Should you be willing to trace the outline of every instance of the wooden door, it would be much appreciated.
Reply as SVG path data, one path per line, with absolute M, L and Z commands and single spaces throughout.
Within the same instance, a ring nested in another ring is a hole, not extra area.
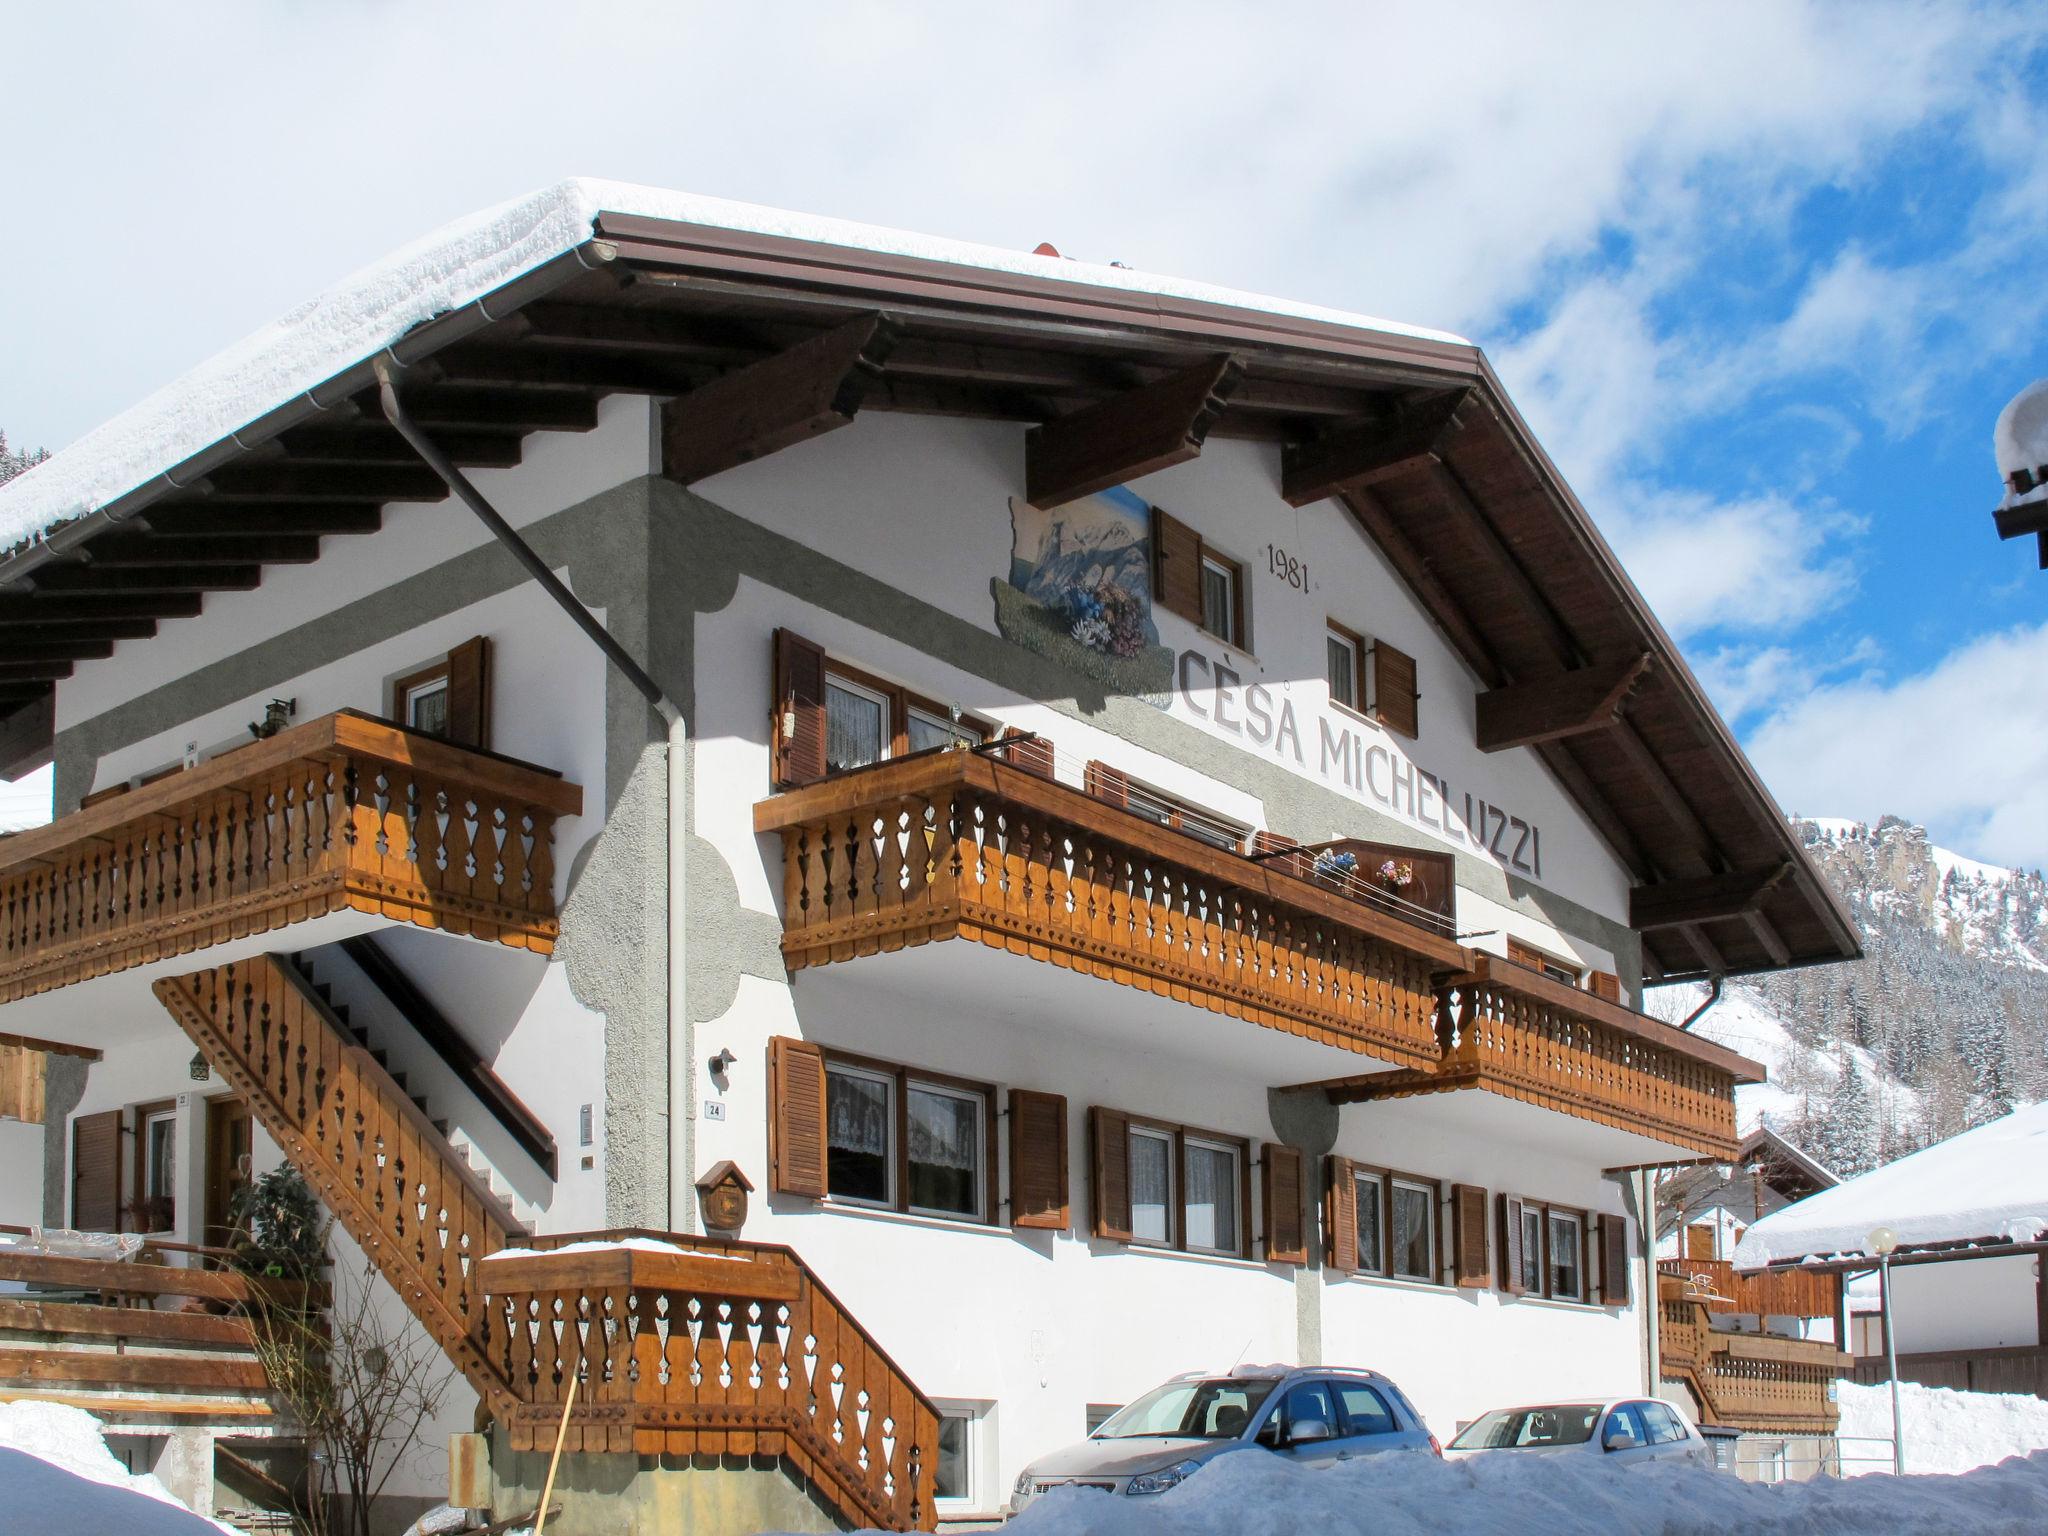
M 250 1112 L 245 1102 L 234 1093 L 210 1097 L 206 1102 L 205 1137 L 206 1147 L 204 1229 L 202 1241 L 210 1246 L 229 1246 L 234 1232 L 233 1205 L 235 1195 L 251 1181 L 250 1164 L 252 1152 Z

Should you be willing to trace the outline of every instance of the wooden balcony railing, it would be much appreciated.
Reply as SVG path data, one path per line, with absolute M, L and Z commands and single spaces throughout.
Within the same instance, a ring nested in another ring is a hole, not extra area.
M 1852 1361 L 1832 1343 L 1714 1330 L 1705 1302 L 1688 1296 L 1683 1282 L 1673 1275 L 1660 1276 L 1659 1358 L 1661 1379 L 1686 1383 L 1699 1401 L 1704 1421 L 1736 1429 L 1795 1434 L 1834 1434 L 1839 1412 L 1829 1396 L 1829 1383 L 1847 1371 Z
M 514 1449 L 550 1449 L 569 1381 L 579 1379 L 565 1448 L 682 1456 L 731 1454 L 786 1457 L 856 1525 L 930 1531 L 937 1520 L 931 1489 L 938 1453 L 938 1412 L 791 1250 L 777 1246 L 690 1238 L 668 1233 L 613 1234 L 604 1249 L 500 1256 L 482 1265 L 482 1277 L 503 1349 L 502 1368 L 521 1401 L 506 1420 Z M 557 1237 L 535 1245 L 547 1249 L 582 1240 Z
M 348 908 L 547 953 L 557 937 L 552 836 L 557 817 L 581 813 L 581 789 L 542 769 L 458 747 L 348 711 L 319 718 L 0 842 L 0 1003 Z
M 756 830 L 780 834 L 784 853 L 784 957 L 792 969 L 959 937 L 1404 1065 L 1426 1068 L 1436 1061 L 1434 974 L 1464 967 L 1468 953 L 1453 942 L 1319 883 L 1178 833 L 1038 773 L 973 752 L 952 749 L 891 761 L 775 796 L 755 806 Z
M 1688 1298 L 1701 1300 L 1712 1314 L 1724 1314 L 1834 1319 L 1837 1315 L 1841 1281 L 1838 1273 L 1794 1270 L 1769 1270 L 1752 1273 L 1737 1272 L 1730 1261 L 1705 1259 L 1671 1259 L 1659 1261 L 1660 1274 L 1677 1277 L 1685 1286 Z

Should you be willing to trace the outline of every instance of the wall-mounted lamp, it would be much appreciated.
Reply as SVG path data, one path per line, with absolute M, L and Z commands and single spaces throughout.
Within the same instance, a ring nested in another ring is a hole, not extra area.
M 708 1068 L 711 1076 L 721 1089 L 726 1086 L 726 1076 L 729 1069 L 738 1059 L 730 1050 L 722 1049 L 708 1060 Z
M 210 1068 L 207 1060 L 202 1052 L 195 1052 L 188 1066 L 189 1077 L 192 1081 L 203 1082 L 209 1080 Z
M 274 698 L 266 704 L 263 722 L 251 722 L 248 727 L 253 737 L 258 740 L 268 739 L 283 731 L 296 712 L 296 698 Z

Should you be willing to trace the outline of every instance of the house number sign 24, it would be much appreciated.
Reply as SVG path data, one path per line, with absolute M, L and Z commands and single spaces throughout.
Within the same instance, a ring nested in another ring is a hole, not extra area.
M 1269 568 L 1271 573 L 1305 595 L 1309 590 L 1309 565 L 1276 545 L 1268 543 Z

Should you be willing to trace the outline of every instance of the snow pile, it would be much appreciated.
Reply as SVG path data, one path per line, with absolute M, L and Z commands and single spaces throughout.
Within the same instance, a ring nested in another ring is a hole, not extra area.
M 14 1399 L 0 1405 L 0 1529 L 39 1532 L 120 1530 L 124 1536 L 206 1536 L 233 1529 L 190 1513 L 154 1476 L 129 1474 L 106 1448 L 98 1419 L 78 1408 L 50 1402 Z
M 1902 1382 L 1898 1390 L 1908 1473 L 1959 1473 L 2000 1463 L 2007 1458 L 2048 1451 L 2048 1402 L 2032 1396 L 1963 1392 Z M 1843 1381 L 1839 1387 L 1840 1425 L 1845 1475 L 1889 1470 L 1892 1433 L 1891 1398 L 1889 1384 L 1863 1385 Z
M 723 1252 L 712 1249 L 687 1248 L 672 1242 L 644 1236 L 634 1236 L 621 1239 L 579 1241 L 543 1250 L 524 1248 L 504 1248 L 485 1256 L 484 1263 L 508 1259 L 523 1259 L 604 1252 L 637 1252 L 685 1255 L 695 1258 L 751 1263 L 749 1255 Z
M 1755 1269 L 1776 1261 L 1865 1251 L 1868 1234 L 1879 1225 L 1891 1227 L 1902 1246 L 1979 1239 L 2031 1242 L 2048 1232 L 2048 1102 L 2022 1109 L 1810 1197 L 1769 1216 L 1749 1228 L 1734 1255 L 1738 1268 Z
M 635 215 L 1148 295 L 1208 303 L 1395 335 L 1463 344 L 1460 337 L 1184 280 L 617 182 L 574 178 L 456 221 L 356 273 L 0 487 L 0 553 L 95 510 L 376 354 L 418 324 L 459 308 L 589 241 L 599 212 Z
M 1619 1466 L 1594 1455 L 1489 1455 L 1449 1463 L 1421 1455 L 1384 1454 L 1316 1470 L 1267 1453 L 1225 1454 L 1186 1483 L 1156 1498 L 1135 1498 L 1079 1488 L 1049 1492 L 1006 1528 L 1014 1536 L 1289 1536 L 1316 1531 L 1394 1536 L 1580 1536 L 1589 1531 L 1643 1536 L 1888 1536 L 2038 1536 L 2048 1529 L 2048 1454 L 1957 1477 L 1866 1478 L 1765 1486 L 1690 1465 Z

